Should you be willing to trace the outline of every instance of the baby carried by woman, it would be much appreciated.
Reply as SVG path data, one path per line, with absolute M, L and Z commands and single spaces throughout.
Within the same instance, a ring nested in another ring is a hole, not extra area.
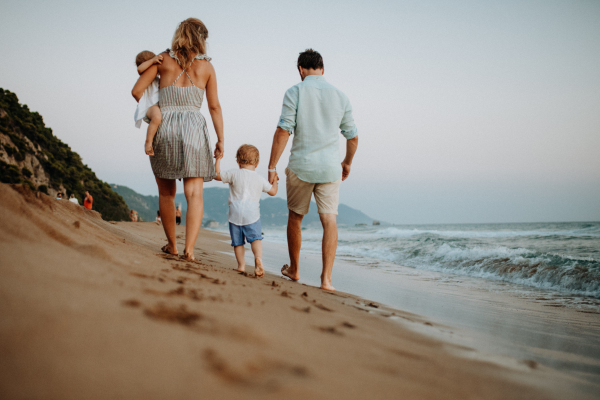
M 134 115 L 135 125 L 139 129 L 143 120 L 149 124 L 146 137 L 145 146 L 145 153 L 150 156 L 154 156 L 153 143 L 154 136 L 155 136 L 162 119 L 161 111 L 158 105 L 159 97 L 159 76 L 157 76 L 153 82 L 148 86 L 138 104 L 138 106 Z M 150 67 L 155 64 L 161 64 L 163 59 L 162 55 L 156 55 L 150 51 L 142 51 L 136 57 L 136 64 L 138 72 L 140 75 Z

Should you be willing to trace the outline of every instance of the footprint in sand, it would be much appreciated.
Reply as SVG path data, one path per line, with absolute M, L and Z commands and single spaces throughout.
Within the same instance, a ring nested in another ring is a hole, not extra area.
M 159 303 L 151 308 L 144 309 L 144 314 L 152 318 L 172 322 L 179 323 L 188 326 L 193 325 L 194 323 L 202 318 L 201 314 L 187 310 L 187 306 L 183 304 L 178 307 L 170 307 L 162 303 Z
M 344 334 L 336 329 L 336 327 L 317 327 L 317 329 L 323 332 L 333 334 L 339 336 L 344 336 Z
M 133 307 L 135 308 L 140 306 L 141 304 L 138 300 L 134 299 L 128 299 L 130 300 L 125 300 L 121 303 L 124 305 L 129 307 Z
M 302 379 L 310 377 L 309 371 L 306 367 L 298 365 L 293 365 L 277 360 L 258 358 L 254 359 L 250 362 L 240 363 L 238 360 L 232 361 L 227 360 L 212 348 L 208 348 L 203 353 L 203 358 L 206 363 L 208 370 L 226 382 L 234 384 L 241 384 L 245 387 L 272 391 L 278 388 L 280 379 L 285 379 L 285 375 Z
M 301 308 L 293 306 L 291 308 L 297 311 L 302 312 L 309 313 L 310 311 L 310 306 L 305 308 Z

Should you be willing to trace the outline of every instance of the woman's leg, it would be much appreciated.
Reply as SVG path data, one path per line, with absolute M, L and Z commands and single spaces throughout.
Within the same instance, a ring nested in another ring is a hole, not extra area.
M 198 236 L 202 221 L 203 215 L 203 177 L 195 177 L 193 178 L 184 178 L 184 192 L 187 203 L 186 228 L 186 240 L 184 254 L 187 257 L 193 257 L 195 244 Z
M 172 254 L 178 254 L 175 235 L 175 202 L 174 202 L 176 191 L 176 181 L 173 179 L 164 179 L 155 177 L 158 185 L 159 193 L 159 207 L 162 223 L 168 242 L 168 251 Z

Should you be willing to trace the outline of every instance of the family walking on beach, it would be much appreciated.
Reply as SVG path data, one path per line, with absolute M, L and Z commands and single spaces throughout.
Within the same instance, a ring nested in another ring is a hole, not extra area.
M 171 48 L 158 55 L 148 51 L 141 52 L 135 59 L 140 77 L 131 92 L 139 104 L 135 114 L 136 126 L 140 127 L 142 119 L 148 123 L 145 146 L 158 187 L 161 219 L 168 243 L 161 250 L 174 255 L 178 254 L 175 238 L 176 212 L 175 207 L 176 179 L 183 179 L 185 196 L 187 201 L 186 236 L 183 258 L 190 261 L 195 260 L 193 252 L 203 217 L 202 183 L 216 179 L 229 184 L 229 228 L 239 271 L 245 271 L 244 243 L 250 243 L 255 259 L 255 276 L 264 276 L 262 257 L 262 234 L 259 205 L 260 197 L 263 192 L 273 196 L 277 194 L 279 177 L 276 167 L 289 139 L 293 135 L 290 159 L 285 171 L 288 212 L 287 236 L 290 264 L 282 267 L 281 274 L 295 281 L 299 280 L 299 260 L 301 245 L 301 221 L 308 212 L 313 194 L 323 228 L 321 289 L 332 290 L 331 277 L 338 242 L 337 221 L 340 183 L 349 176 L 352 162 L 358 143 L 357 129 L 354 123 L 351 105 L 346 95 L 325 80 L 323 59 L 319 53 L 311 49 L 301 52 L 296 63 L 302 81 L 287 90 L 284 97 L 281 116 L 274 135 L 268 167 L 268 181 L 255 171 L 260 159 L 259 149 L 249 143 L 240 147 L 235 155 L 239 169 L 221 171 L 220 163 L 224 153 L 223 117 L 218 97 L 215 70 L 206 54 L 207 27 L 199 20 L 191 17 L 179 24 L 173 38 Z M 205 94 L 217 137 L 213 164 L 206 122 L 200 110 Z M 339 132 L 347 139 L 345 157 L 341 163 L 339 153 Z

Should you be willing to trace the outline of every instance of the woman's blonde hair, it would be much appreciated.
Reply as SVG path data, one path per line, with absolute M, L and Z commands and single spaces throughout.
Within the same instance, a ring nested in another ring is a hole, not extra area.
M 254 145 L 244 144 L 237 150 L 236 157 L 237 162 L 241 165 L 250 165 L 257 166 L 260 158 L 258 149 Z
M 194 18 L 189 18 L 180 23 L 176 30 L 172 41 L 171 50 L 175 52 L 183 69 L 189 66 L 193 60 L 193 57 L 198 54 L 206 54 L 206 40 L 208 37 L 208 30 L 201 20 Z

